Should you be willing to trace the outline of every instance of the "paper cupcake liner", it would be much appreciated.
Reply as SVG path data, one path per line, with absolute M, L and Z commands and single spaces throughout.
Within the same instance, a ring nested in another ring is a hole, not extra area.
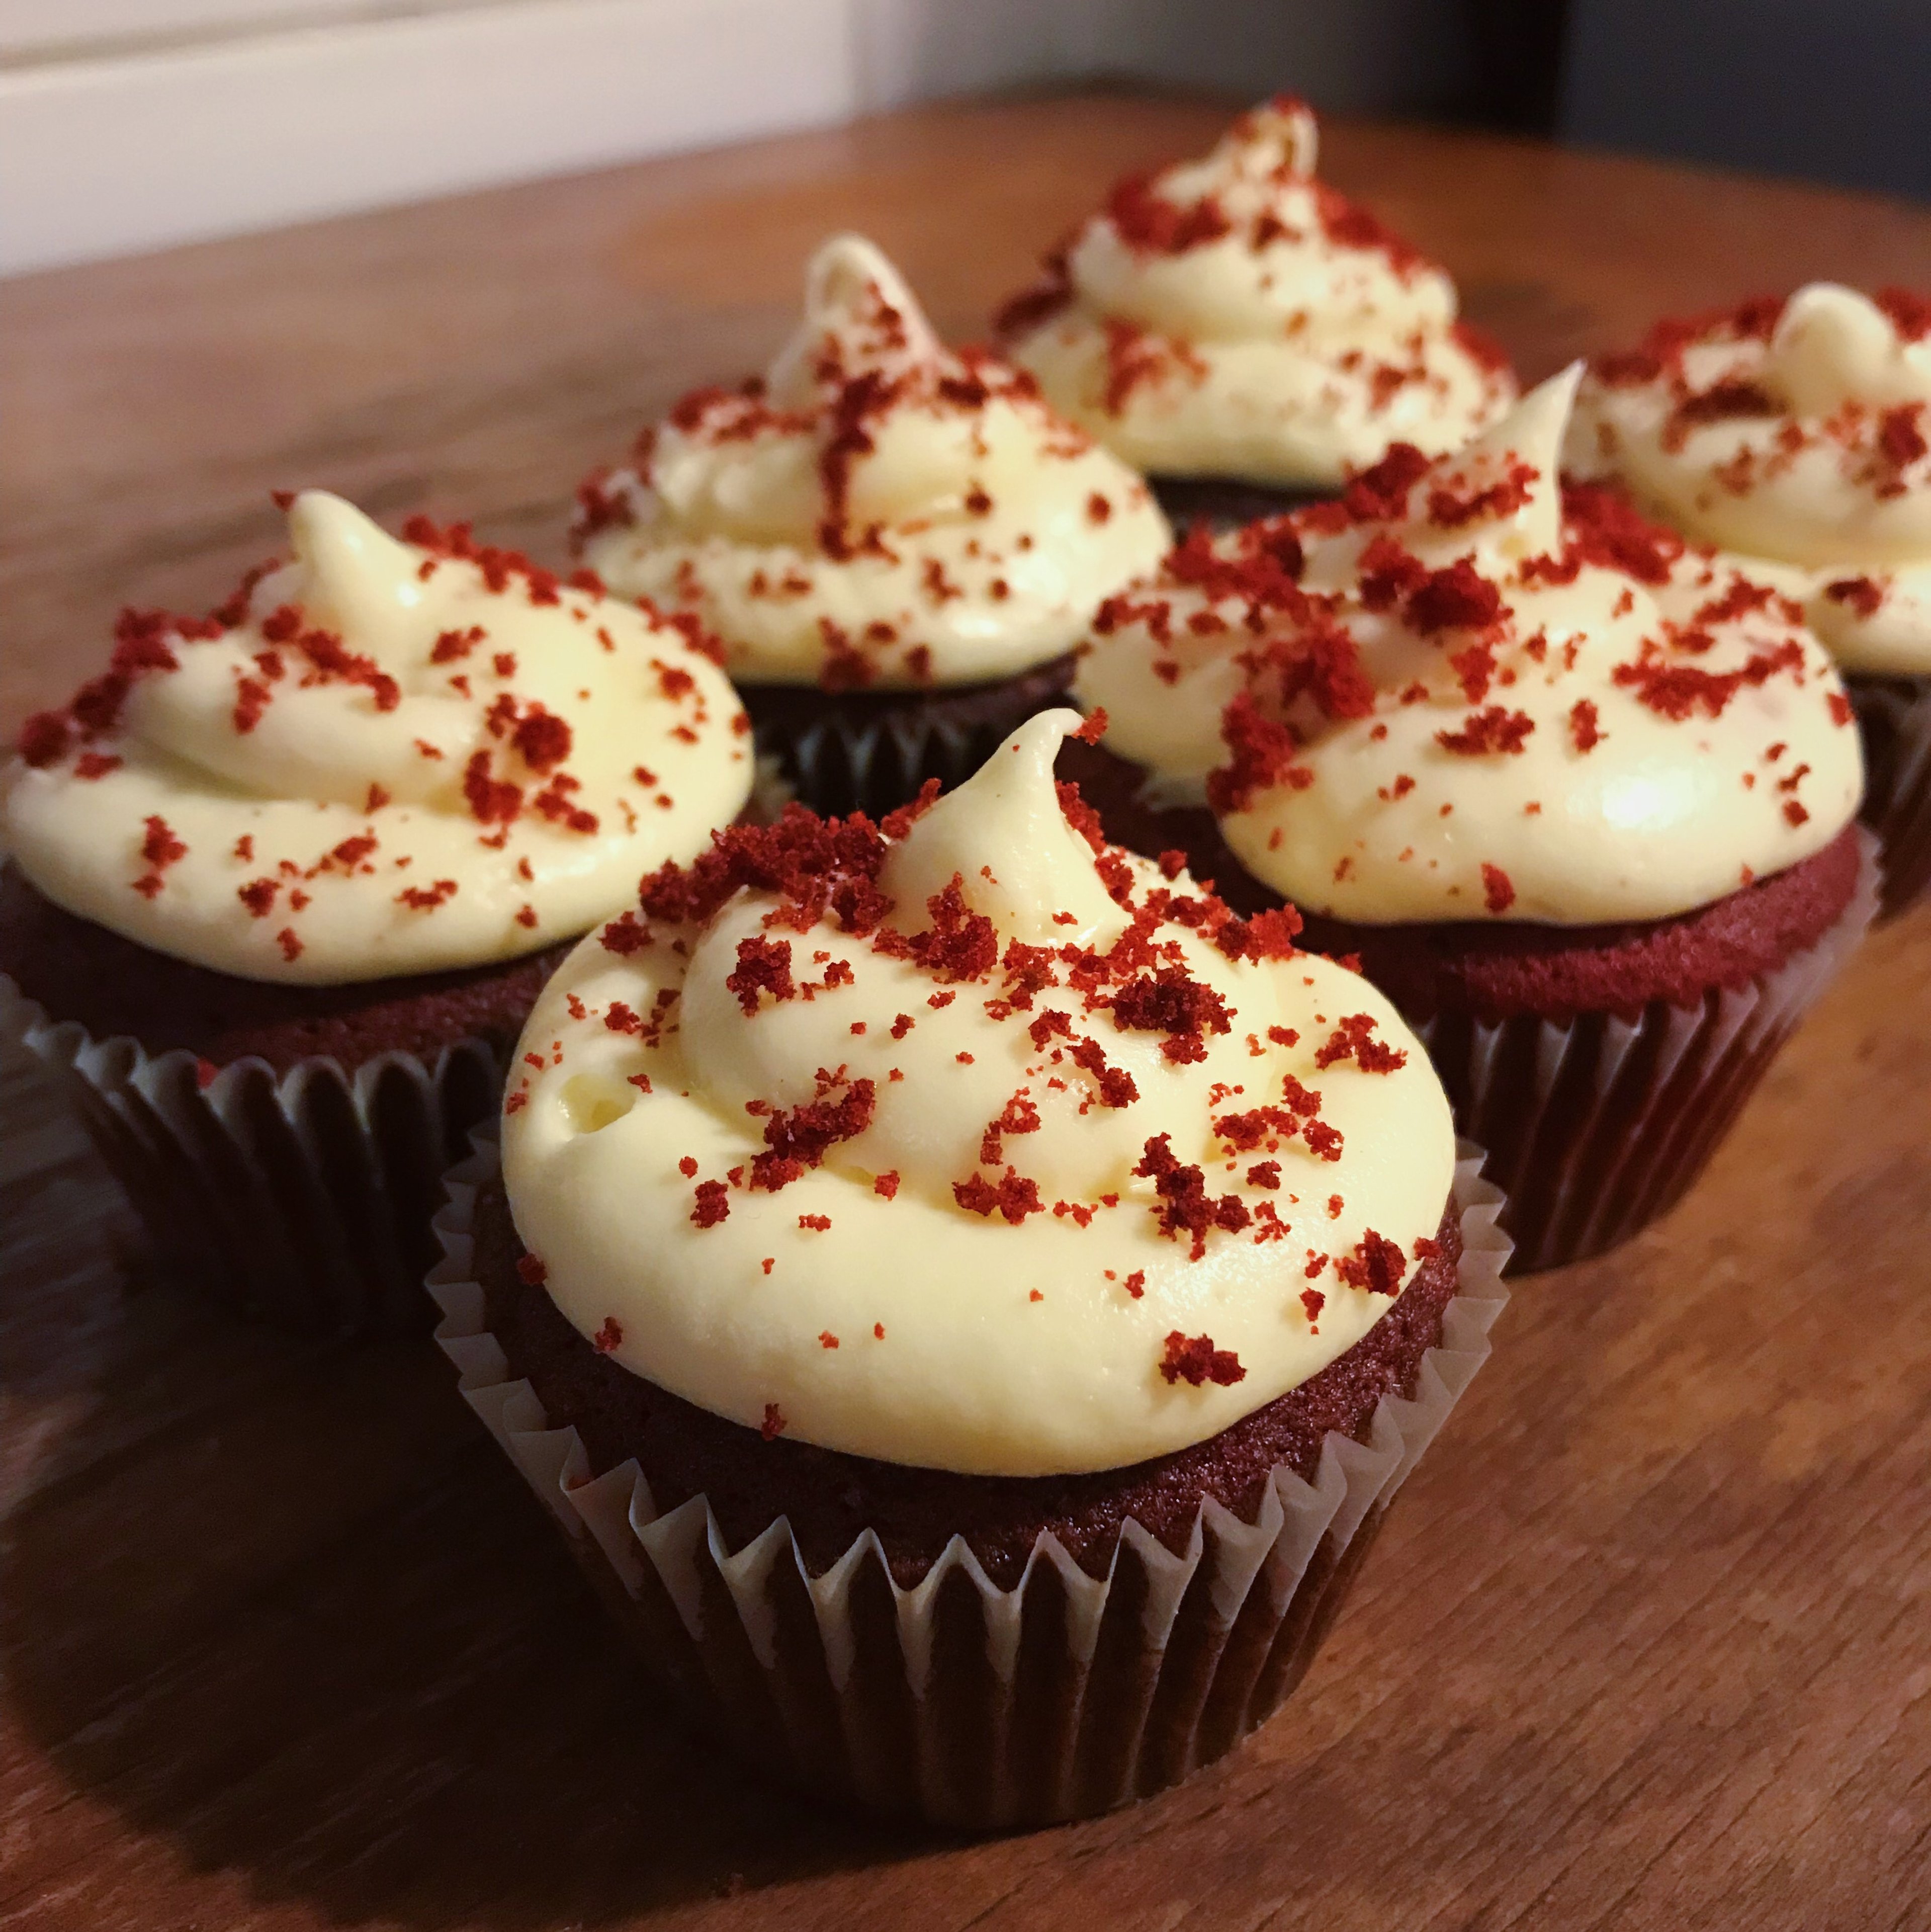
M 949 790 L 975 773 L 1014 728 L 1039 711 L 1066 700 L 1073 673 L 1071 656 L 1032 668 L 999 684 L 890 694 L 851 693 L 840 699 L 784 687 L 741 686 L 739 694 L 751 715 L 760 757 L 774 757 L 797 798 L 822 814 L 841 816 L 860 810 L 876 818 L 911 801 L 930 778 Z
M 445 1048 L 432 1064 L 405 1052 L 388 1051 L 349 1072 L 333 1058 L 308 1057 L 278 1076 L 261 1058 L 241 1058 L 202 1082 L 205 1064 L 185 1049 L 152 1054 L 130 1036 L 96 1040 L 79 1022 L 55 1022 L 0 974 L 0 1043 L 16 1045 L 37 1059 L 75 1109 L 108 1166 L 125 1189 L 161 1257 L 189 1283 L 233 1312 L 295 1329 L 343 1337 L 426 1330 L 436 1313 L 421 1284 L 437 1250 L 430 1223 L 442 1198 L 441 1178 L 476 1125 L 493 1118 L 502 1085 L 501 1064 L 487 1042 L 472 1038 Z
M 445 1318 L 436 1334 L 468 1401 L 556 1520 L 578 1561 L 654 1670 L 703 1727 L 719 1730 L 760 1768 L 866 1808 L 983 1830 L 1093 1815 L 1171 1786 L 1231 1748 L 1287 1698 L 1327 1632 L 1391 1501 L 1489 1353 L 1487 1333 L 1507 1298 L 1500 1278 L 1510 1244 L 1495 1226 L 1501 1193 L 1483 1176 L 1480 1150 L 1461 1144 L 1453 1193 L 1465 1249 L 1439 1344 L 1422 1357 L 1412 1397 L 1384 1396 L 1364 1444 L 1330 1432 L 1311 1482 L 1277 1467 L 1252 1524 L 1207 1498 L 1180 1556 L 1129 1519 L 1106 1575 L 1089 1575 L 1050 1533 L 1041 1534 L 1015 1588 L 998 1588 L 958 1537 L 913 1588 L 892 1580 L 876 1534 L 868 1529 L 821 1575 L 811 1574 L 784 1516 L 733 1554 L 704 1496 L 661 1514 L 634 1460 L 598 1475 L 574 1428 L 550 1429 L 540 1401 L 484 1325 L 484 1293 L 471 1275 L 475 1190 L 496 1172 L 496 1145 L 478 1135 L 476 1154 L 448 1176 L 449 1204 L 436 1224 L 446 1252 L 429 1282 Z
M 1883 880 L 1878 917 L 1888 920 L 1917 902 L 1931 886 L 1931 676 L 1881 678 L 1848 676 L 1846 686 L 1857 712 L 1865 754 L 1867 786 L 1860 818 L 1879 837 Z
M 1839 919 L 1813 946 L 1741 990 L 1714 989 L 1694 1007 L 1652 1001 L 1633 1022 L 1609 1014 L 1582 1015 L 1565 1025 L 1528 1015 L 1490 1023 L 1461 1012 L 1412 1021 L 1447 1090 L 1459 1128 L 1489 1149 L 1489 1172 L 1507 1196 L 1501 1220 L 1516 1244 L 1510 1274 L 1524 1275 L 1587 1258 L 1618 1245 L 1666 1213 L 1696 1180 L 1786 1040 L 1864 936 L 1876 910 L 1879 888 L 1874 836 L 1860 832 L 1861 862 L 1857 891 Z

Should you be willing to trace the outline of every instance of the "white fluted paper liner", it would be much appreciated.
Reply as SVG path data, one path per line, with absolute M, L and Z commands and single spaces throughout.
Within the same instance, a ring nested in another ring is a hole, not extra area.
M 461 1392 L 559 1523 L 607 1600 L 639 1610 L 668 1604 L 673 1618 L 632 1616 L 661 1674 L 745 1743 L 746 1665 L 765 1724 L 751 1744 L 769 1767 L 869 1805 L 978 1829 L 1086 1815 L 1161 1788 L 1227 1749 L 1279 1705 L 1307 1664 L 1384 1511 L 1489 1353 L 1488 1332 L 1507 1298 L 1501 1277 L 1510 1244 L 1495 1224 L 1502 1194 L 1483 1177 L 1481 1150 L 1462 1142 L 1453 1190 L 1464 1247 L 1457 1292 L 1445 1310 L 1441 1342 L 1423 1355 L 1411 1398 L 1384 1396 L 1365 1443 L 1329 1432 L 1312 1483 L 1279 1466 L 1251 1525 L 1209 1497 L 1179 1556 L 1129 1519 L 1106 1576 L 1090 1576 L 1050 1532 L 1039 1536 L 1016 1587 L 1001 1590 L 956 1536 L 915 1587 L 892 1580 L 877 1534 L 867 1530 L 823 1574 L 813 1577 L 783 1516 L 733 1555 L 703 1496 L 661 1514 L 634 1460 L 597 1476 L 574 1428 L 550 1429 L 541 1402 L 486 1328 L 484 1292 L 473 1277 L 472 1217 L 476 1191 L 497 1169 L 495 1142 L 478 1132 L 475 1154 L 448 1176 L 448 1204 L 435 1224 L 445 1252 L 428 1284 L 444 1315 L 436 1340 L 459 1372 Z M 934 1668 L 943 1596 L 963 1581 L 974 1600 L 985 1654 L 979 1690 L 961 1689 L 967 1672 Z M 780 1626 L 801 1589 L 815 1628 L 816 1654 L 802 1660 Z M 1022 1636 L 1040 1627 L 1054 1631 L 1051 1666 L 1020 1682 Z M 864 1580 L 889 1586 L 894 1645 L 856 1601 Z M 874 1718 L 881 1700 L 903 1712 L 910 1734 L 896 1750 L 880 1744 Z M 827 1764 L 826 1694 L 835 1715 Z
M 1862 734 L 1867 769 L 1867 793 L 1861 818 L 1879 838 L 1884 880 L 1879 917 L 1886 920 L 1904 911 L 1931 889 L 1931 677 L 1867 678 L 1852 675 L 1846 681 Z
M 1507 1197 L 1504 1219 L 1516 1244 L 1510 1272 L 1519 1276 L 1606 1252 L 1665 1214 L 1697 1178 L 1778 1050 L 1861 941 L 1877 911 L 1881 882 L 1875 837 L 1861 827 L 1859 882 L 1846 910 L 1816 943 L 1741 990 L 1716 989 L 1693 1008 L 1655 1000 L 1633 1022 L 1610 1014 L 1582 1016 L 1566 1024 L 1524 1015 L 1495 1023 L 1450 1013 L 1411 1022 L 1447 1088 L 1459 1126 L 1489 1149 L 1489 1172 Z
M 161 1252 L 194 1286 L 239 1312 L 337 1336 L 423 1330 L 433 1316 L 421 1282 L 436 1246 L 429 1228 L 445 1167 L 478 1121 L 493 1118 L 502 1082 L 497 1058 L 485 1042 L 472 1038 L 443 1049 L 432 1064 L 406 1051 L 386 1052 L 349 1072 L 332 1057 L 307 1057 L 279 1076 L 259 1058 L 235 1060 L 202 1085 L 202 1063 L 185 1049 L 151 1053 L 131 1036 L 96 1039 L 79 1022 L 56 1022 L 0 973 L 0 1041 L 37 1059 L 73 1106 Z

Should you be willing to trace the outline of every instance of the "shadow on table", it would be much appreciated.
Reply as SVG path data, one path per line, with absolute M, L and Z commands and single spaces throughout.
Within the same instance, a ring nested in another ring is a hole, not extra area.
M 521 1928 L 587 1923 L 915 1852 L 937 1840 L 826 1812 L 775 1786 L 680 1726 L 611 1629 L 536 1505 L 457 1398 L 445 1363 L 424 1344 L 332 1354 L 204 1322 L 185 1306 L 158 1318 L 178 1330 L 100 1364 L 90 1410 L 60 1433 L 46 1477 L 14 1509 L 0 1567 L 0 1658 L 31 1782 L 37 1754 L 62 1783 L 121 1816 L 172 1844 L 199 1870 L 239 1873 L 261 1898 L 307 1898 L 331 1921 Z M 33 1808 L 48 1869 L 85 1923 L 86 1891 L 181 1884 L 138 1840 L 60 1841 L 57 1791 Z

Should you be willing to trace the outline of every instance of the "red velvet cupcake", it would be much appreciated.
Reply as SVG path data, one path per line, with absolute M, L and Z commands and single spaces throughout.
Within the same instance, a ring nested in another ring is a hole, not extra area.
M 945 346 L 896 270 L 871 243 L 845 235 L 825 243 L 807 269 L 804 324 L 762 379 L 688 394 L 640 438 L 628 466 L 586 482 L 572 543 L 614 590 L 695 618 L 718 638 L 755 726 L 760 752 L 776 758 L 796 795 L 820 811 L 884 812 L 910 801 L 928 778 L 961 783 L 1024 718 L 1065 698 L 1072 650 L 1103 598 L 1158 561 L 1171 536 L 1140 478 L 1044 404 L 1031 377 L 985 350 Z
M 205 619 L 124 613 L 112 664 L 61 710 L 30 718 L 0 786 L 9 862 L 0 877 L 0 1028 L 54 1072 L 169 1260 L 203 1289 L 236 1308 L 327 1333 L 356 1334 L 418 1325 L 439 1175 L 499 1098 L 504 1060 L 563 944 L 625 899 L 642 869 L 694 850 L 744 802 L 752 773 L 747 728 L 728 682 L 688 634 L 453 532 L 417 523 L 399 543 L 339 500 L 312 491 L 289 506 L 294 561 L 253 573 L 229 603 Z
M 1861 818 L 1879 839 L 1884 914 L 1896 914 L 1931 890 L 1931 298 L 1895 287 L 1868 297 L 1836 284 L 1816 284 L 1783 299 L 1761 298 L 1724 311 L 1658 322 L 1636 350 L 1597 358 L 1579 394 L 1565 458 L 1577 474 L 1615 481 L 1649 514 L 1693 540 L 1717 544 L 1792 598 L 1843 671 L 1864 736 L 1868 782 Z
M 646 880 L 638 909 L 582 944 L 544 992 L 505 1107 L 501 1174 L 491 1146 L 453 1180 L 440 1336 L 472 1403 L 554 1514 L 602 1594 L 691 1708 L 766 1768 L 869 1807 L 981 1828 L 1090 1814 L 1168 1786 L 1231 1746 L 1291 1690 L 1335 1612 L 1392 1496 L 1483 1357 L 1505 1249 L 1472 1151 L 1456 1148 L 1441 1087 L 1390 1004 L 1348 969 L 1296 950 L 1291 916 L 1249 920 L 1098 840 L 1088 811 L 1051 779 L 1067 712 L 1031 720 L 965 788 L 882 826 L 791 811 L 774 829 L 727 834 L 698 864 Z
M 1149 852 L 1169 848 L 1240 906 L 1292 902 L 1307 914 L 1309 943 L 1354 954 L 1428 1042 L 1464 1129 L 1490 1148 L 1522 1270 L 1550 1267 L 1612 1246 L 1664 1210 L 1690 1182 L 1786 1036 L 1869 923 L 1877 879 L 1851 825 L 1862 787 L 1858 736 L 1842 682 L 1786 596 L 1640 518 L 1603 490 L 1558 490 L 1555 466 L 1575 371 L 1528 398 L 1514 416 L 1452 459 L 1399 450 L 1328 505 L 1219 541 L 1184 544 L 1156 579 L 1110 604 L 1079 675 L 1081 700 L 1109 713 L 1106 748 L 1086 753 L 1082 778 L 1115 836 Z
M 1399 440 L 1439 452 L 1460 445 L 1504 411 L 1516 394 L 1513 374 L 1501 350 L 1456 320 L 1457 293 L 1447 272 L 1316 176 L 1317 123 L 1305 104 L 1283 97 L 1240 116 L 1209 156 L 1122 179 L 1100 208 L 1047 256 L 1040 280 L 1005 304 L 996 322 L 1001 341 L 1061 412 L 1152 479 L 1156 496 L 1178 525 L 1201 519 L 1223 529 L 1333 494 Z

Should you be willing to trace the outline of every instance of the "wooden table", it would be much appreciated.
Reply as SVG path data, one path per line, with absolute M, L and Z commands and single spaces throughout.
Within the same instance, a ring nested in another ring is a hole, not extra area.
M 333 1353 L 220 1325 L 164 1284 L 129 1293 L 108 1188 L 28 1076 L 0 1090 L 0 1928 L 502 1928 L 712 1925 L 1282 1928 L 1899 1928 L 1931 1925 L 1931 1348 L 1925 1340 L 1931 1146 L 1931 914 L 1873 941 L 1787 1054 L 1694 1198 L 1627 1251 L 1519 1292 L 1491 1364 L 1410 1488 L 1330 1646 L 1289 1708 L 1234 1758 L 1167 1797 L 1102 1822 L 979 1844 L 882 1829 L 795 1802 L 676 1728 L 427 1346 Z M 75 682 L 123 601 L 205 605 L 275 539 L 269 487 L 323 482 L 392 519 L 421 506 L 552 557 L 573 482 L 685 385 L 760 363 L 790 320 L 803 255 L 829 229 L 857 225 L 898 256 L 946 328 L 963 334 L 1117 171 L 1203 144 L 1221 109 L 1095 96 L 925 112 L 851 129 L 41 278 L 0 289 L 6 422 L 0 724 Z M 1672 310 L 1820 276 L 1931 286 L 1931 215 L 1873 201 L 1444 134 L 1342 125 L 1327 140 L 1329 172 L 1441 256 L 1531 377 Z

